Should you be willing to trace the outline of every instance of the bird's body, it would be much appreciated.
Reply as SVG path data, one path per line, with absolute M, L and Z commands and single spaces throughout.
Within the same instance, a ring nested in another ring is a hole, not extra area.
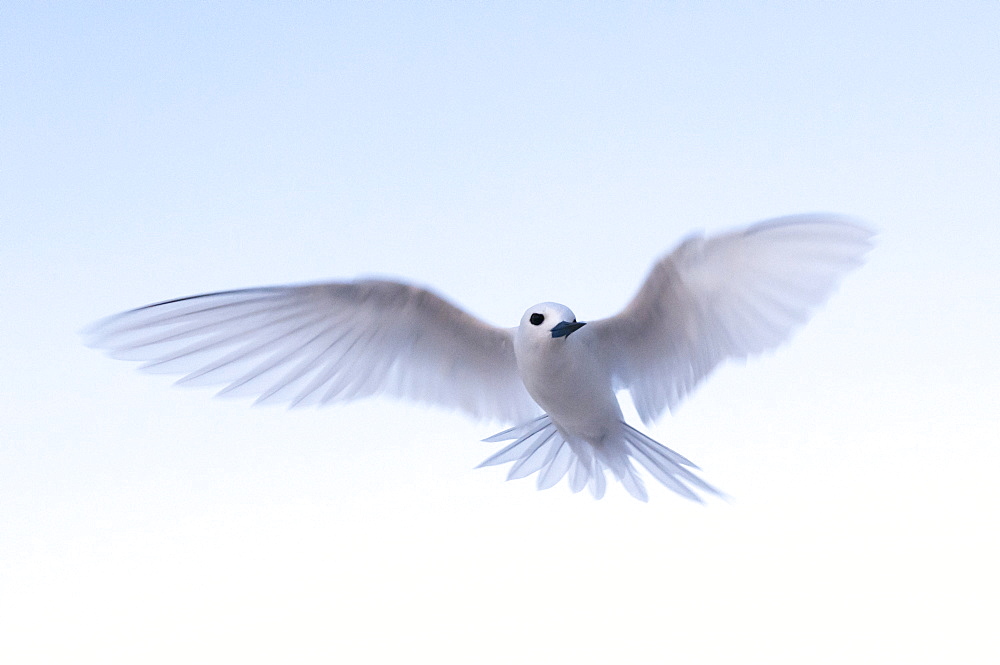
M 588 485 L 596 498 L 605 493 L 605 468 L 635 497 L 646 500 L 646 492 L 633 460 L 667 487 L 691 499 L 718 492 L 693 473 L 694 464 L 626 424 L 615 393 L 629 389 L 641 419 L 648 424 L 678 403 L 723 360 L 744 358 L 775 348 L 824 301 L 846 271 L 858 265 L 870 246 L 871 232 L 847 219 L 826 215 L 802 215 L 772 220 L 714 238 L 692 237 L 658 262 L 633 300 L 616 316 L 584 324 L 564 304 L 542 303 L 526 310 L 518 328 L 498 328 L 476 319 L 426 289 L 383 279 L 227 291 L 169 301 L 122 313 L 101 321 L 89 331 L 91 345 L 109 349 L 116 358 L 143 360 L 148 371 L 184 374 L 181 383 L 227 384 L 222 393 L 254 395 L 259 402 L 286 402 L 293 406 L 343 401 L 383 393 L 462 410 L 470 415 L 514 423 L 513 427 L 485 440 L 515 440 L 482 464 L 512 463 L 509 479 L 537 473 L 539 488 L 550 487 L 567 475 L 574 492 Z
M 569 309 L 554 303 L 544 303 L 529 310 L 528 314 L 543 312 L 550 324 L 540 329 L 522 324 L 514 334 L 514 349 L 520 377 L 532 398 L 552 419 L 559 429 L 567 435 L 584 440 L 596 446 L 617 428 L 613 425 L 622 419 L 622 413 L 606 366 L 601 362 L 598 350 L 594 348 L 594 338 L 585 327 L 569 335 L 559 338 L 552 338 L 550 333 L 552 326 L 563 321 L 576 321 Z

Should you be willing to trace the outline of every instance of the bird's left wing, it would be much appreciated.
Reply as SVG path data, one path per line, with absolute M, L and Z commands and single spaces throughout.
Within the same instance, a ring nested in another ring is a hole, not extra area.
M 859 265 L 871 246 L 872 232 L 851 219 L 838 215 L 806 214 L 768 220 L 737 231 L 707 238 L 695 235 L 657 263 L 633 300 L 616 316 L 589 323 L 616 389 L 629 389 L 641 419 L 648 424 L 668 408 L 672 409 L 719 364 L 727 359 L 741 359 L 776 348 L 826 300 L 846 272 Z
M 144 371 L 184 375 L 178 383 L 197 385 L 225 385 L 220 394 L 251 395 L 261 402 L 285 402 L 295 406 L 346 401 L 382 393 L 458 410 L 474 417 L 515 423 L 540 413 L 518 377 L 511 330 L 488 325 L 425 289 L 382 279 L 259 288 L 220 292 L 172 300 L 128 311 L 102 320 L 84 332 L 87 343 L 119 359 L 144 361 Z

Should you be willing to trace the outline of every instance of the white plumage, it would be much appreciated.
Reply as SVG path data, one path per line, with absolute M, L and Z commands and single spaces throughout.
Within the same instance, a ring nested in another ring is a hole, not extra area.
M 859 265 L 871 245 L 872 232 L 848 218 L 830 215 L 799 215 L 765 221 L 741 230 L 712 237 L 693 236 L 656 263 L 635 297 L 617 316 L 582 324 L 565 305 L 543 303 L 528 309 L 517 328 L 501 328 L 484 323 L 424 288 L 386 280 L 364 280 L 228 291 L 166 301 L 100 320 L 85 333 L 91 346 L 107 349 L 114 358 L 143 361 L 143 370 L 183 375 L 179 383 L 225 386 L 220 393 L 255 396 L 258 402 L 284 402 L 294 406 L 324 404 L 383 394 L 460 410 L 472 416 L 516 425 L 486 441 L 515 441 L 482 464 L 513 463 L 508 478 L 538 474 L 538 488 L 550 488 L 567 475 L 573 492 L 589 486 L 595 497 L 603 496 L 607 468 L 634 497 L 646 500 L 646 492 L 633 460 L 671 490 L 692 499 L 717 491 L 693 473 L 693 463 L 625 424 L 615 393 L 628 389 L 642 420 L 648 424 L 681 402 L 722 360 L 744 358 L 776 348 L 825 301 L 846 272 Z

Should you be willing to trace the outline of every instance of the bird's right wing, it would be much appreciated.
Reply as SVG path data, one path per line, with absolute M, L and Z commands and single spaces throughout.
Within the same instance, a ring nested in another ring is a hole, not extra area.
M 84 333 L 90 346 L 106 349 L 114 358 L 145 361 L 142 368 L 152 372 L 184 375 L 178 382 L 195 385 L 226 384 L 220 394 L 255 395 L 259 402 L 285 402 L 295 406 L 345 401 L 381 393 L 462 411 L 475 417 L 515 423 L 541 413 L 518 377 L 511 330 L 488 325 L 427 290 L 391 281 L 362 281 L 259 288 L 213 293 L 164 302 L 124 312 L 100 321 Z
M 842 216 L 813 214 L 772 219 L 743 229 L 709 238 L 691 237 L 655 265 L 632 302 L 616 316 L 589 323 L 605 358 L 616 389 L 628 389 L 643 421 L 650 424 L 667 408 L 674 409 L 722 360 L 741 359 L 776 348 L 828 298 L 843 275 L 860 264 L 870 247 L 873 232 Z

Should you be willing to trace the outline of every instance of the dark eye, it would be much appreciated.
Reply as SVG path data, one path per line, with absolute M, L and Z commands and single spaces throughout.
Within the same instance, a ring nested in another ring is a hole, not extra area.
M 537 313 L 532 313 L 529 320 L 531 324 L 537 326 L 541 324 L 544 320 L 544 315 Z

